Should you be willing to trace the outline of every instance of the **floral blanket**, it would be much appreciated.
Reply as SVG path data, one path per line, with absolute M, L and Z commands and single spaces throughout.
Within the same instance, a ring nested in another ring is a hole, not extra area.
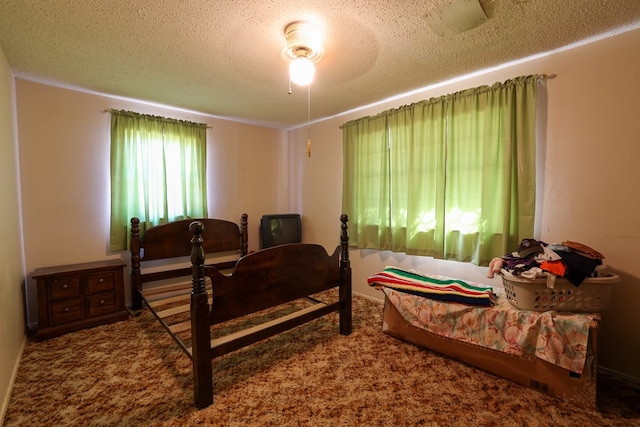
M 495 305 L 491 307 L 477 307 L 459 303 L 443 302 L 410 294 L 383 286 L 382 290 L 389 301 L 410 324 L 441 336 L 520 356 L 534 356 L 575 373 L 581 374 L 585 365 L 590 324 L 600 319 L 598 314 L 559 313 L 554 311 L 540 312 L 520 310 L 512 306 L 501 289 L 495 289 L 496 297 Z

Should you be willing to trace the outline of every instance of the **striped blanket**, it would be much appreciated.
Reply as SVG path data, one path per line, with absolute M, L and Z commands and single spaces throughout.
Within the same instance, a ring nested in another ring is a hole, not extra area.
M 371 276 L 367 280 L 369 285 L 378 289 L 385 287 L 411 294 L 435 300 L 447 302 L 453 302 L 477 306 L 493 306 L 495 302 L 495 295 L 491 287 L 484 286 L 473 282 L 468 282 L 443 276 L 430 274 L 424 274 L 395 267 L 386 267 L 383 271 Z

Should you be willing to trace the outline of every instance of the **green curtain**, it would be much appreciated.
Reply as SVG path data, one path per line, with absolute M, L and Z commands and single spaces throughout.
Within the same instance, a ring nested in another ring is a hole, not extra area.
M 352 227 L 359 231 L 351 240 L 357 247 L 417 254 L 487 265 L 492 258 L 510 252 L 523 238 L 532 236 L 535 210 L 535 131 L 537 76 L 524 76 L 490 86 L 486 86 L 420 102 L 347 123 L 343 127 L 343 211 L 349 214 Z M 362 230 L 377 230 L 377 240 L 362 235 Z M 379 125 L 372 129 L 371 122 Z
M 140 220 L 142 230 L 162 223 L 187 218 L 207 217 L 206 168 L 206 125 L 172 119 L 114 110 L 111 114 L 111 218 L 110 251 L 128 250 L 130 219 L 137 216 Z
M 350 162 L 349 167 L 344 168 L 344 181 L 353 184 L 344 187 L 343 196 L 343 204 L 344 212 L 351 212 L 350 221 L 350 238 L 358 242 L 358 246 L 362 248 L 389 249 L 391 241 L 389 215 L 389 165 L 387 129 L 387 118 L 384 114 L 373 117 L 366 117 L 357 121 L 345 124 L 343 128 L 343 158 Z
M 446 160 L 446 127 L 447 123 L 446 104 L 443 98 L 436 98 L 415 104 L 411 107 L 412 115 L 410 124 L 412 128 L 410 138 L 401 139 L 401 135 L 396 134 L 395 145 L 404 145 L 408 147 L 405 151 L 409 154 L 398 169 L 407 171 L 408 197 L 406 204 L 407 227 L 405 252 L 409 254 L 431 256 L 444 258 L 444 232 L 442 227 L 437 225 L 444 224 L 444 195 L 446 180 L 445 172 Z

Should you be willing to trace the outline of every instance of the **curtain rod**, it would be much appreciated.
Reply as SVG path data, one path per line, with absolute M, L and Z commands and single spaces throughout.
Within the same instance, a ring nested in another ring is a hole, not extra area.
M 190 125 L 194 125 L 200 127 L 204 127 L 208 129 L 213 128 L 205 123 L 200 123 L 187 120 L 172 118 L 149 114 L 139 113 L 133 111 L 113 109 L 106 109 L 101 111 L 104 113 L 116 113 L 124 115 L 129 115 L 145 117 L 154 120 L 172 122 L 176 122 Z
M 545 80 L 549 79 L 553 79 L 558 76 L 555 74 L 548 74 L 545 73 L 537 75 L 537 79 L 539 82 Z
M 535 79 L 535 83 L 540 83 L 545 80 L 555 78 L 556 74 L 549 75 L 545 73 L 533 74 L 525 75 L 509 79 L 503 82 L 496 82 L 491 85 L 484 85 L 473 88 L 466 89 L 446 95 L 442 95 L 420 101 L 417 101 L 411 104 L 398 107 L 391 108 L 370 116 L 370 115 L 347 121 L 338 128 L 343 129 L 345 125 L 351 124 L 353 122 L 357 122 L 364 119 L 373 118 L 391 113 L 407 107 L 409 107 L 422 102 L 427 102 L 433 99 L 438 101 L 454 95 L 468 91 L 487 89 L 497 85 L 507 84 L 517 79 L 527 78 L 528 79 Z

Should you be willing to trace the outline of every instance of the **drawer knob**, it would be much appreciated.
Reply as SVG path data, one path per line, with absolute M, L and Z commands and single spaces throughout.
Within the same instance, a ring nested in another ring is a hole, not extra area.
M 98 281 L 99 284 L 102 284 L 104 281 L 103 277 L 102 279 L 101 277 Z
M 69 307 L 65 307 L 64 310 L 64 312 L 69 312 L 70 308 L 69 310 Z
M 99 305 L 103 305 L 105 302 L 105 301 L 103 298 L 102 301 L 101 299 L 99 303 L 101 304 Z
M 67 289 L 69 285 L 67 284 L 69 283 L 64 283 L 62 287 L 63 289 Z

